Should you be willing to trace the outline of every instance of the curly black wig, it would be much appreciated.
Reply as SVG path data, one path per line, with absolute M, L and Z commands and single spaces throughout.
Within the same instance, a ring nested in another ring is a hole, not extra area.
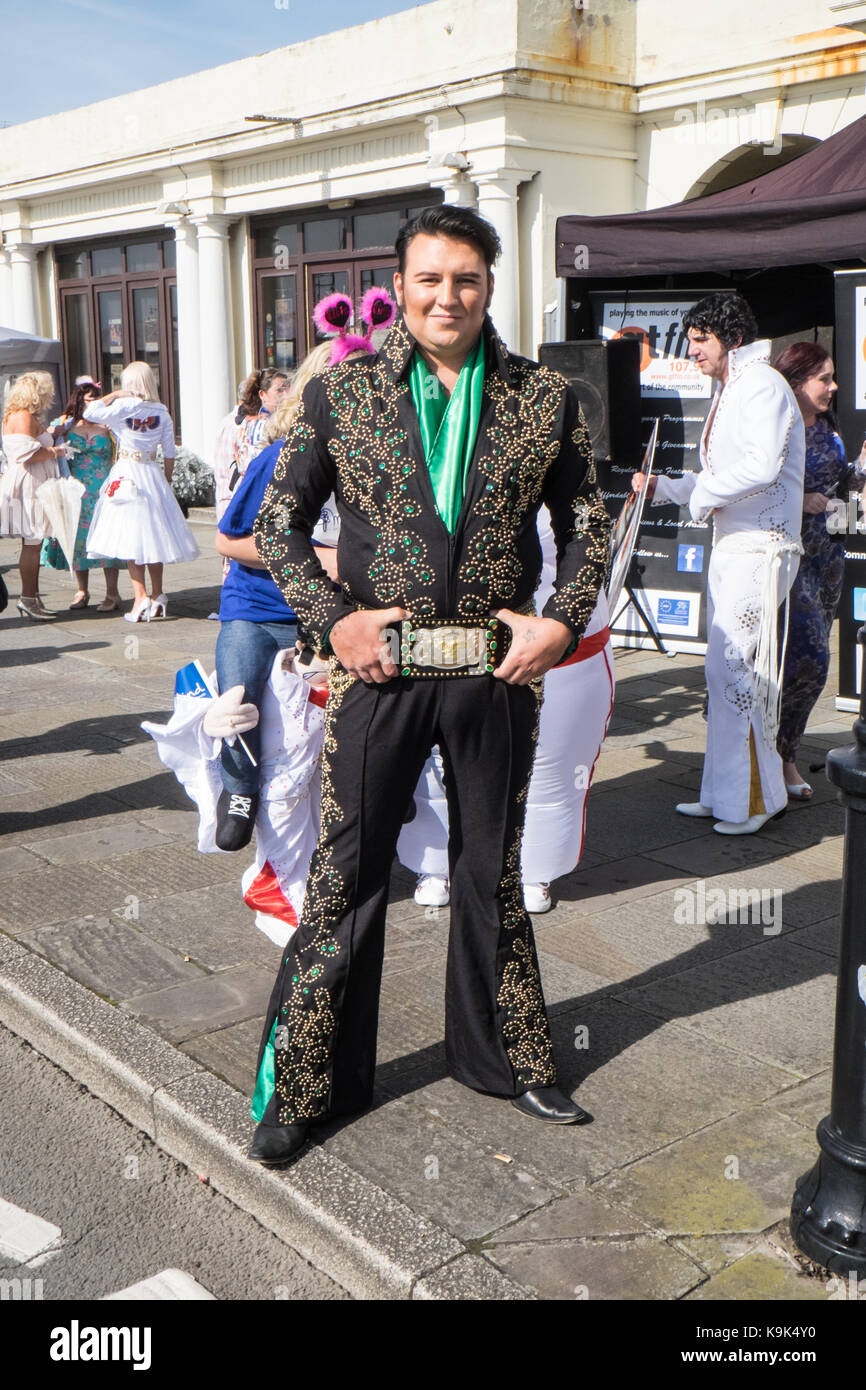
M 758 326 L 752 310 L 744 298 L 737 291 L 723 291 L 708 295 L 698 301 L 685 316 L 683 322 L 685 328 L 715 334 L 724 349 L 731 349 L 754 342 L 758 335 Z

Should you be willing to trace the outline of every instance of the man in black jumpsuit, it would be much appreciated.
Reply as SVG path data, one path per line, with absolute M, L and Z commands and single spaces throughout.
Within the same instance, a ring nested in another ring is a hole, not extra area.
M 311 1121 L 366 1108 L 372 1095 L 389 874 L 404 812 L 431 747 L 438 743 L 444 760 L 450 829 L 451 924 L 446 983 L 446 1054 L 450 1076 L 476 1090 L 509 1098 L 522 1113 L 560 1124 L 580 1121 L 585 1113 L 557 1090 L 550 1035 L 529 916 L 523 908 L 520 845 L 545 672 L 573 651 L 595 606 L 608 560 L 609 523 L 596 484 L 589 439 L 576 397 L 562 376 L 507 352 L 487 316 L 499 243 L 493 227 L 465 208 L 430 208 L 400 232 L 395 286 L 402 313 L 377 354 L 344 363 L 308 384 L 254 529 L 258 550 L 312 642 L 332 655 L 322 768 L 322 821 L 300 925 L 285 951 L 262 1040 L 254 1115 L 260 1121 L 249 1156 L 264 1163 L 283 1163 L 305 1144 Z M 418 372 L 427 388 L 463 410 L 463 464 L 451 469 L 453 511 L 443 510 L 439 459 L 428 428 Z M 333 491 L 341 515 L 337 585 L 324 573 L 309 539 L 322 506 Z M 542 565 L 535 518 L 542 501 L 549 508 L 558 554 L 556 590 L 538 618 L 532 601 Z

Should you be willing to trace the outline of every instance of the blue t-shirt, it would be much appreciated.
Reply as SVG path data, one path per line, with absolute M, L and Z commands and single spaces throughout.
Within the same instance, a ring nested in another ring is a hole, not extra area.
M 252 622 L 297 622 L 296 616 L 287 603 L 268 571 L 247 566 L 232 559 L 222 587 L 219 615 L 222 622 L 243 619 Z M 271 480 L 283 441 L 277 441 L 268 446 L 251 461 L 219 523 L 218 530 L 230 538 L 237 539 L 251 535 L 267 487 Z

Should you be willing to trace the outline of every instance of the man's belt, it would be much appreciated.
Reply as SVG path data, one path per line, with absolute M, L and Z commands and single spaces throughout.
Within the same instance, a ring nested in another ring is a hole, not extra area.
M 401 677 L 415 678 L 479 676 L 492 673 L 507 653 L 512 637 L 511 628 L 491 617 L 484 625 L 472 625 L 437 619 L 416 620 L 407 618 L 395 627 L 400 648 L 398 665 Z

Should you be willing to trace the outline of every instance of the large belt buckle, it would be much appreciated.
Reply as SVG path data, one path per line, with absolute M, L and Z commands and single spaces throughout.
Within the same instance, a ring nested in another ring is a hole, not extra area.
M 448 624 L 429 626 L 414 626 L 412 620 L 403 620 L 401 635 L 401 674 L 411 676 L 425 673 L 446 675 L 475 676 L 491 672 L 495 664 L 496 641 L 495 634 L 498 624 L 492 619 L 484 626 L 464 626 Z

